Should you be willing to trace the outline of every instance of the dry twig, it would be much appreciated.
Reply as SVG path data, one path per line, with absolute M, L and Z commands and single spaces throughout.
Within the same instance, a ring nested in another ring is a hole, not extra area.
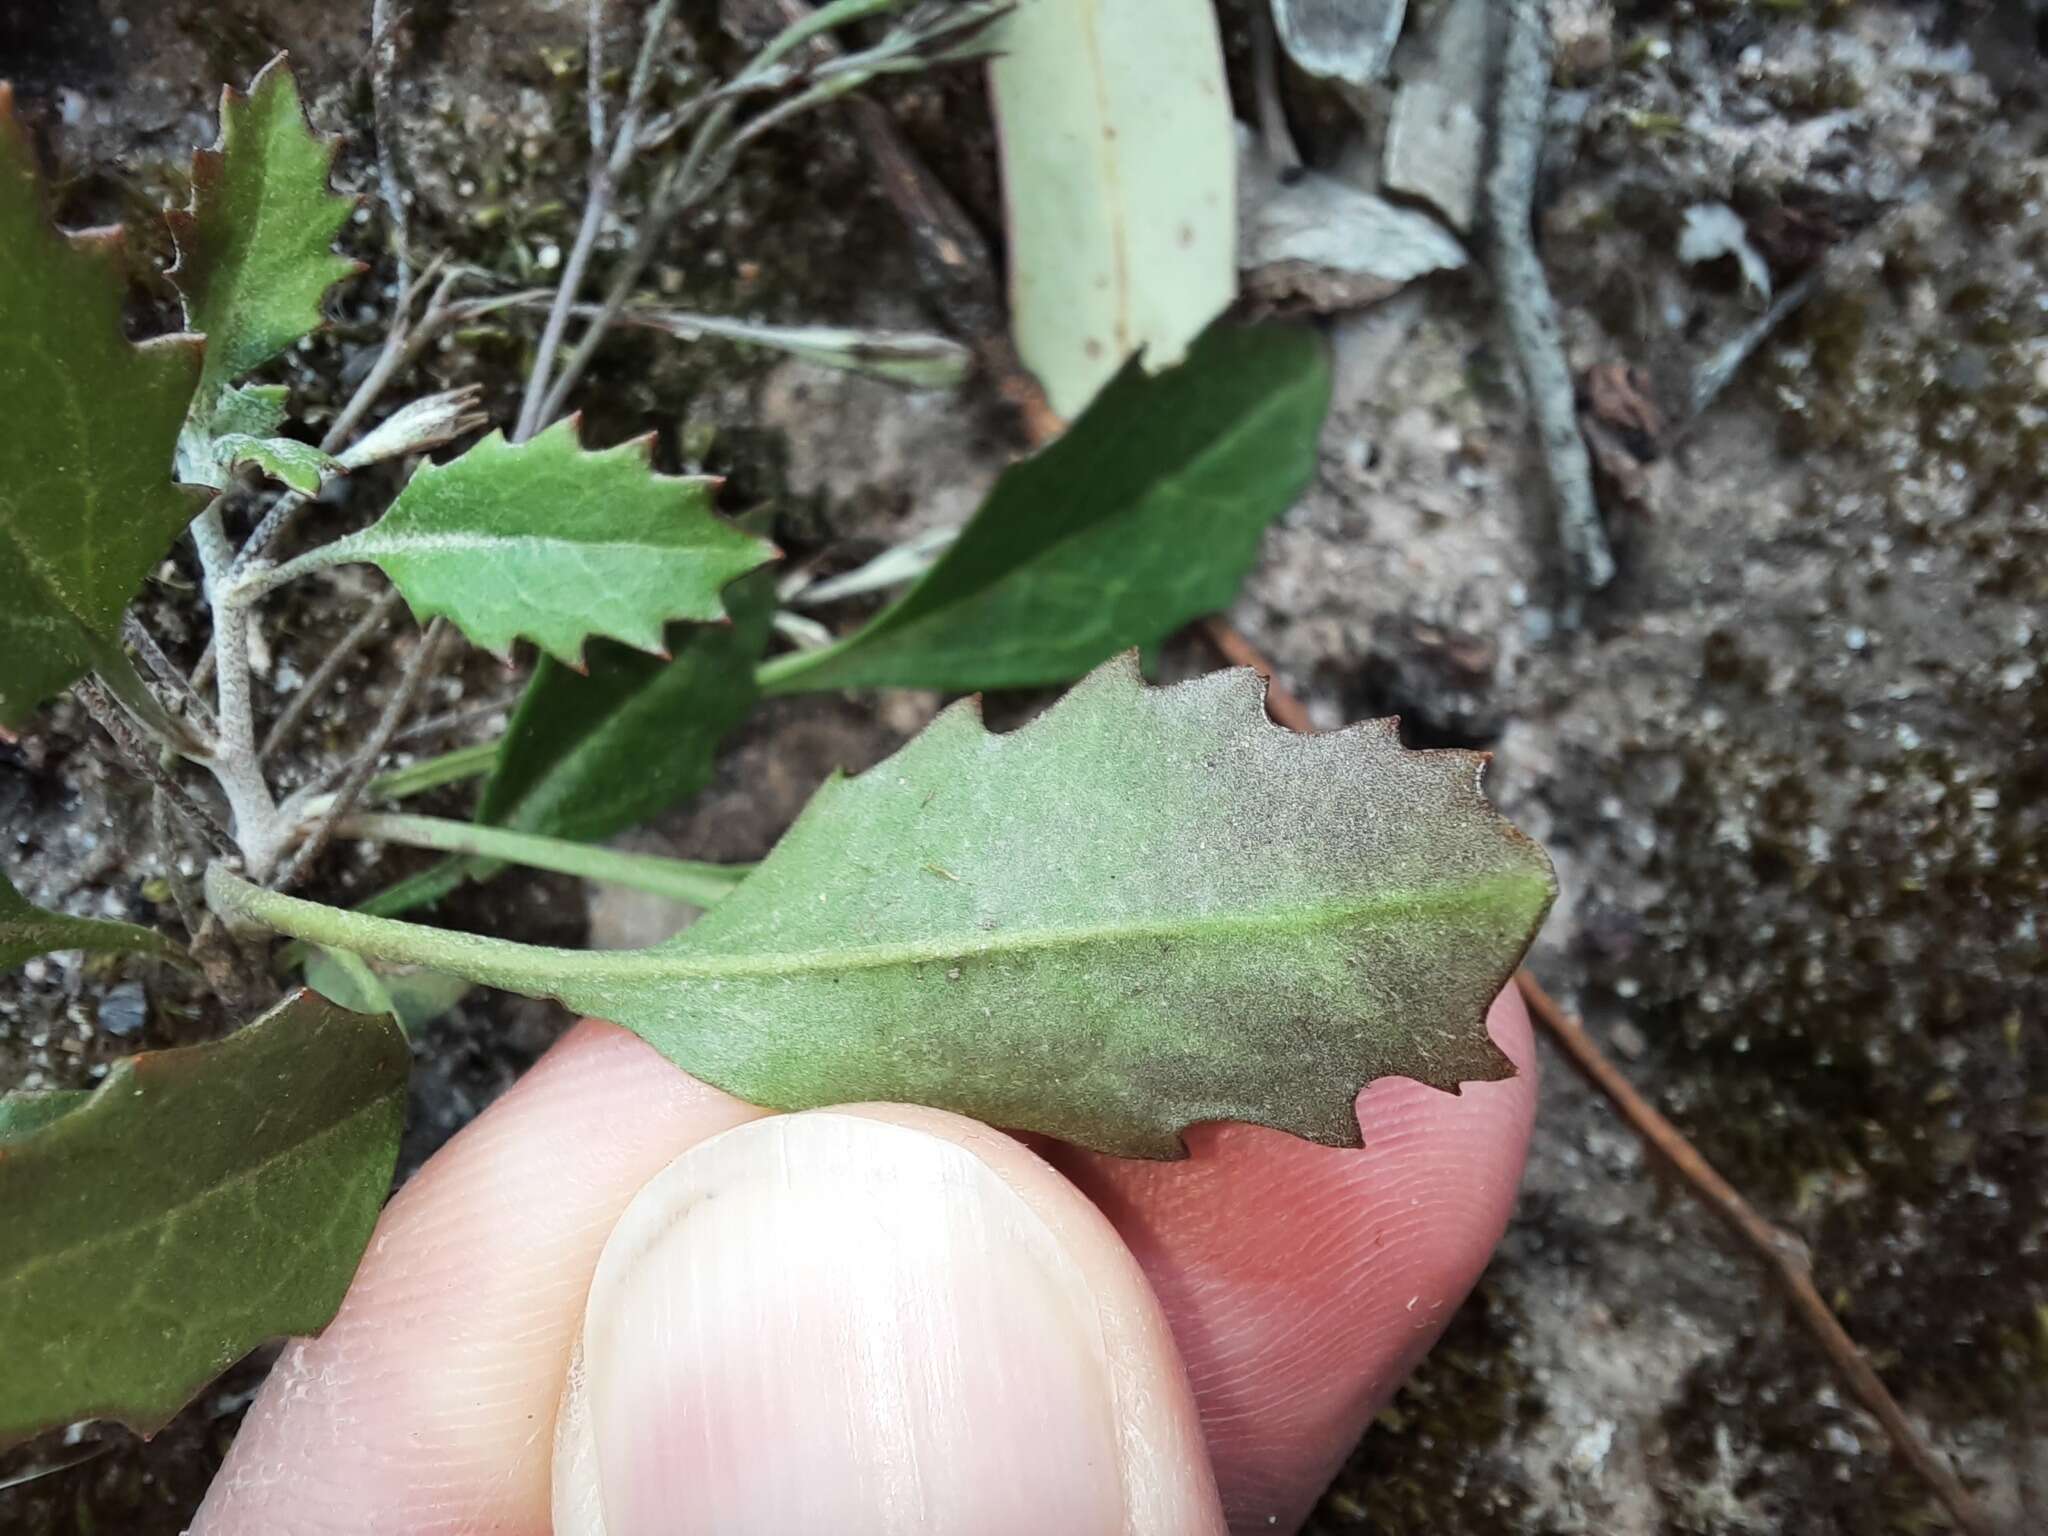
M 1630 1129 L 1676 1173 L 1690 1194 L 1718 1217 L 1763 1263 L 1785 1296 L 1796 1319 L 1821 1350 L 1842 1383 L 1884 1429 L 1896 1450 L 1970 1536 L 1993 1536 L 1988 1518 L 1942 1459 L 1924 1441 L 1815 1286 L 1808 1248 L 1796 1237 L 1762 1218 L 1677 1129 L 1630 1084 L 1577 1020 L 1554 1001 L 1526 969 L 1514 978 L 1534 1020 L 1583 1078 L 1609 1101 Z
M 85 677 L 73 685 L 73 693 L 91 717 L 109 737 L 126 765 L 163 795 L 179 817 L 216 855 L 230 855 L 236 850 L 232 836 L 213 813 L 163 767 L 151 742 L 141 737 L 124 712 L 96 677 Z
M 1558 526 L 1574 589 L 1562 612 L 1575 624 L 1584 594 L 1607 586 L 1616 571 L 1594 494 L 1589 456 L 1579 429 L 1572 378 L 1564 352 L 1557 314 L 1533 235 L 1535 187 L 1551 73 L 1549 24 L 1542 0 L 1506 0 L 1501 9 L 1501 47 L 1491 165 L 1486 181 L 1492 263 L 1499 304 L 1522 374 L 1540 439 Z
M 431 672 L 442 641 L 449 627 L 445 619 L 436 617 L 428 626 L 417 649 L 364 747 L 315 824 L 306 833 L 296 853 L 273 884 L 274 889 L 287 889 L 304 879 L 333 838 L 340 822 L 352 813 L 385 752 L 408 717 Z

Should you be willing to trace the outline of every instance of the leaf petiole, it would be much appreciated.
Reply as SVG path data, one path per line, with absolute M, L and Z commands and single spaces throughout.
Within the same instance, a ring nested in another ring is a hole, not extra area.
M 729 893 L 753 866 L 721 865 L 628 852 L 571 840 L 440 818 L 403 814 L 366 814 L 347 818 L 338 828 L 343 836 L 500 860 L 626 886 L 698 907 L 709 907 Z

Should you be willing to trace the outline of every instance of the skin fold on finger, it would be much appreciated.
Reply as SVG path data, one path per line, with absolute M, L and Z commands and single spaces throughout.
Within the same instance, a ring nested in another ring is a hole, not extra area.
M 1036 1536 L 1198 1536 L 1223 1530 L 1193 1400 L 1163 1315 L 1127 1249 L 1095 1207 L 1022 1145 L 961 1116 L 897 1106 L 859 1106 L 765 1119 L 696 1145 L 653 1179 L 626 1211 L 597 1265 L 578 1358 L 558 1421 L 556 1536 L 732 1536 L 829 1529 L 847 1536 Z
M 289 1345 L 250 1411 L 194 1526 L 195 1536 L 543 1536 L 548 1532 L 553 1419 L 590 1276 L 610 1229 L 636 1191 L 683 1148 L 762 1114 L 675 1071 L 645 1045 L 616 1026 L 586 1022 L 572 1030 L 529 1074 L 430 1161 L 386 1207 L 342 1311 L 320 1336 Z
M 1407 1080 L 1381 1080 L 1360 1094 L 1363 1151 L 1325 1149 L 1258 1127 L 1206 1125 L 1188 1135 L 1192 1156 L 1180 1163 L 1142 1163 L 1052 1146 L 1047 1155 L 1112 1219 L 1147 1274 L 1169 1318 L 1195 1390 L 1224 1505 L 1234 1532 L 1291 1531 L 1302 1521 L 1364 1429 L 1426 1352 L 1483 1270 L 1510 1217 L 1537 1104 L 1533 1039 L 1518 995 L 1511 986 L 1490 1010 L 1490 1034 L 1519 1068 L 1515 1078 L 1447 1094 Z

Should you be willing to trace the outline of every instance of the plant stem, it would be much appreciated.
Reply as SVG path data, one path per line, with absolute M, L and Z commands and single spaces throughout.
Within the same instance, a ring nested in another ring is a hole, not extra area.
M 495 765 L 503 744 L 503 737 L 449 751 L 373 778 L 366 787 L 365 794 L 378 801 L 397 801 L 440 787 L 489 773 Z
M 229 578 L 235 559 L 221 516 L 222 498 L 217 497 L 197 517 L 191 527 L 204 572 L 206 594 L 213 613 L 219 746 L 207 765 L 225 792 L 234 817 L 235 838 L 253 876 L 267 877 L 282 846 L 285 829 L 259 765 L 255 743 L 251 674 L 248 647 L 249 607 L 234 599 Z
M 731 890 L 752 866 L 725 866 L 622 851 L 576 841 L 431 817 L 395 813 L 350 816 L 338 825 L 340 835 L 504 861 L 629 887 L 701 908 L 712 906 Z
M 298 898 L 251 884 L 217 861 L 207 868 L 204 891 L 209 907 L 231 925 L 259 925 L 294 938 L 374 956 L 390 962 L 422 965 L 476 982 L 532 996 L 552 996 L 569 966 L 588 959 L 587 952 L 525 945 L 511 941 L 365 915 Z

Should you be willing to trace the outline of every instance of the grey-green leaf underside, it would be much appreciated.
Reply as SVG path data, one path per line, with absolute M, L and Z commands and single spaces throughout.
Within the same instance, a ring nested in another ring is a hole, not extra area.
M 649 950 L 600 954 L 536 949 L 316 908 L 210 872 L 210 899 L 289 933 L 560 1000 L 634 1029 L 685 1069 L 749 1101 L 786 1110 L 862 1099 L 926 1103 L 1124 1155 L 1177 1156 L 1186 1126 L 1211 1119 L 1257 1122 L 1331 1145 L 1357 1145 L 1356 1093 L 1373 1078 L 1407 1075 L 1445 1089 L 1510 1072 L 1485 1032 L 1485 1009 L 1517 965 L 1555 892 L 1547 858 L 1496 813 L 1478 791 L 1483 757 L 1467 752 L 1407 752 L 1387 721 L 1308 738 L 1270 724 L 1256 675 L 1232 670 L 1166 689 L 1146 689 L 1129 656 L 1103 667 L 1037 720 L 1006 736 L 987 732 L 972 699 L 953 706 L 896 755 L 865 774 L 828 783 L 757 871 L 681 937 Z

